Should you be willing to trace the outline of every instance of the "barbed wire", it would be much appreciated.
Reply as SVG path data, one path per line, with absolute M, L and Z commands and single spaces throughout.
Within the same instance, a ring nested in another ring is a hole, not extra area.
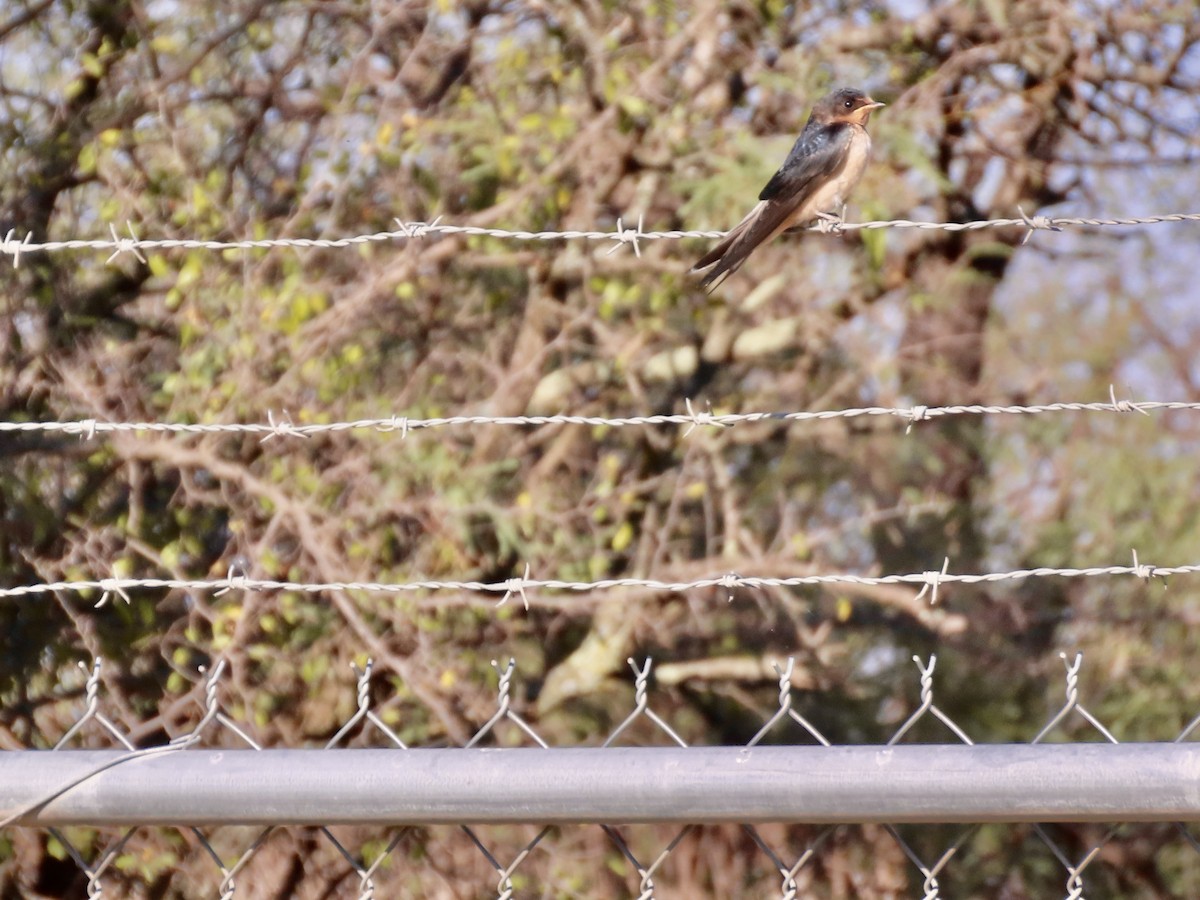
M 422 592 L 463 592 L 502 595 L 496 605 L 502 606 L 515 597 L 520 599 L 527 611 L 530 607 L 529 590 L 581 593 L 622 589 L 639 589 L 677 593 L 708 588 L 721 588 L 731 593 L 737 589 L 841 585 L 873 586 L 906 584 L 922 586 L 916 600 L 928 597 L 931 606 L 938 603 L 940 586 L 950 583 L 977 584 L 1053 577 L 1076 578 L 1131 575 L 1143 580 L 1200 573 L 1200 563 L 1166 567 L 1140 563 L 1135 549 L 1132 564 L 1079 568 L 1040 567 L 988 573 L 950 573 L 948 557 L 941 570 L 872 576 L 841 573 L 786 576 L 746 576 L 733 572 L 686 581 L 630 577 L 583 581 L 532 578 L 528 563 L 523 575 L 492 582 L 469 580 L 420 580 L 400 582 L 331 581 L 323 582 L 285 581 L 250 577 L 232 566 L 225 578 L 203 579 L 113 577 L 28 584 L 0 589 L 0 599 L 35 596 L 60 592 L 103 592 L 96 606 L 104 606 L 115 596 L 129 604 L 131 590 L 156 589 L 213 592 L 217 597 L 231 591 L 316 593 L 348 591 L 391 594 Z
M 396 229 L 330 239 L 302 238 L 274 238 L 221 241 L 194 239 L 142 239 L 130 221 L 126 223 L 127 236 L 122 237 L 110 222 L 110 239 L 80 239 L 34 242 L 32 231 L 19 239 L 14 227 L 0 241 L 0 253 L 12 256 L 14 269 L 24 254 L 81 250 L 109 251 L 108 263 L 125 253 L 145 261 L 142 251 L 179 249 L 219 251 L 286 248 L 305 249 L 340 249 L 365 244 L 396 241 L 415 241 L 432 236 L 476 236 L 525 241 L 578 240 L 612 242 L 611 252 L 628 244 L 639 257 L 642 241 L 700 238 L 717 239 L 729 233 L 721 230 L 685 230 L 645 231 L 642 216 L 635 227 L 626 226 L 623 219 L 618 219 L 614 230 L 529 231 L 459 225 L 443 223 L 440 217 L 430 222 L 406 222 L 396 219 Z M 1060 231 L 1072 227 L 1127 227 L 1200 220 L 1200 213 L 1175 213 L 1138 217 L 1095 218 L 1028 215 L 1019 209 L 1020 217 L 956 222 L 938 222 L 901 219 L 849 222 L 833 217 L 821 219 L 807 230 L 828 234 L 887 228 L 954 231 L 969 231 L 999 228 L 1020 228 L 1026 231 L 1024 242 L 1036 231 Z
M 879 406 L 816 411 L 720 413 L 695 409 L 690 399 L 685 401 L 686 413 L 615 417 L 567 414 L 498 416 L 464 415 L 425 418 L 396 415 L 337 422 L 295 424 L 287 413 L 278 418 L 269 410 L 266 423 L 192 423 L 142 421 L 122 422 L 102 421 L 94 418 L 55 422 L 0 422 L 0 433 L 27 432 L 57 433 L 91 439 L 107 434 L 142 432 L 185 435 L 228 434 L 261 435 L 264 442 L 276 438 L 307 438 L 322 434 L 362 430 L 399 434 L 402 438 L 415 431 L 458 426 L 543 427 L 561 425 L 579 425 L 597 427 L 643 427 L 665 425 L 687 425 L 687 434 L 699 427 L 722 427 L 766 421 L 806 422 L 869 417 L 897 418 L 907 422 L 909 429 L 919 422 L 948 417 L 974 415 L 1029 415 L 1069 412 L 1139 413 L 1145 415 L 1161 411 L 1200 411 L 1200 402 L 1176 401 L 1131 401 L 1118 399 L 1110 388 L 1110 402 L 1061 402 L 1031 405 L 973 405 L 889 407 Z

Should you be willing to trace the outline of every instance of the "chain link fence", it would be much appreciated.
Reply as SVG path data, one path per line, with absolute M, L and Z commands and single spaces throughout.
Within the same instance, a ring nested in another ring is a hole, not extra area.
M 75 868 L 86 896 L 160 895 L 257 896 L 255 868 L 303 847 L 311 864 L 341 869 L 336 896 L 400 896 L 440 876 L 450 897 L 467 885 L 474 896 L 625 895 L 678 897 L 699 886 L 712 894 L 764 896 L 838 896 L 855 879 L 824 860 L 832 847 L 859 843 L 858 853 L 901 853 L 909 862 L 910 885 L 861 885 L 861 896 L 954 896 L 955 867 L 990 866 L 1004 843 L 1058 871 L 1063 897 L 1106 896 L 1104 871 L 1130 855 L 1120 848 L 1150 844 L 1177 857 L 1171 894 L 1183 896 L 1200 883 L 1200 841 L 1181 820 L 1200 818 L 1200 756 L 1188 740 L 1200 725 L 1198 715 L 1171 742 L 1123 745 L 1080 700 L 1081 655 L 1066 658 L 1065 701 L 1027 744 L 979 744 L 934 701 L 935 657 L 919 660 L 919 702 L 884 745 L 839 745 L 796 709 L 793 660 L 777 665 L 778 707 L 744 747 L 692 747 L 653 706 L 653 663 L 629 661 L 634 683 L 634 708 L 599 744 L 553 748 L 523 715 L 514 699 L 515 664 L 493 664 L 498 680 L 495 712 L 461 748 L 412 748 L 377 711 L 370 663 L 358 673 L 356 711 L 321 748 L 265 749 L 222 705 L 223 660 L 204 673 L 202 714 L 191 732 L 142 749 L 104 712 L 99 659 L 88 674 L 78 718 L 49 750 L 17 750 L 0 755 L 0 837 L 17 853 L 28 829 L 48 828 L 54 849 Z M 743 843 L 755 872 L 720 872 L 705 861 L 705 845 L 717 841 Z M 173 859 L 146 856 L 140 839 L 155 829 L 173 832 Z M 916 723 L 935 724 L 946 740 L 936 744 L 906 743 Z M 1071 718 L 1087 726 L 1097 741 L 1060 743 Z M 303 896 L 304 872 L 297 872 L 295 896 Z M 602 853 L 594 847 L 597 832 L 608 845 Z

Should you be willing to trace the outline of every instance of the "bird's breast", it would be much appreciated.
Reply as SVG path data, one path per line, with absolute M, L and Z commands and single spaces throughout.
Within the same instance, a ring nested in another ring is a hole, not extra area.
M 814 193 L 809 207 L 816 213 L 839 214 L 849 195 L 862 176 L 869 158 L 872 140 L 866 130 L 859 125 L 852 128 L 844 164 L 834 176 Z

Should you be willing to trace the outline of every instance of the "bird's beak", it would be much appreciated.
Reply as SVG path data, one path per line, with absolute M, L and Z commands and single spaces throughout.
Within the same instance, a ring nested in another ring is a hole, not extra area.
M 871 110 L 884 107 L 888 104 L 882 102 L 871 100 L 871 103 L 859 108 L 865 110 Z

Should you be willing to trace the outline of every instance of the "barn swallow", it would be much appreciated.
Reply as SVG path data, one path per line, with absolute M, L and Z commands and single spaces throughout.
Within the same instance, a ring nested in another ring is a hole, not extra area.
M 865 128 L 871 111 L 885 106 L 857 89 L 843 88 L 829 94 L 816 104 L 803 130 L 785 161 L 759 194 L 759 202 L 742 221 L 692 267 L 693 272 L 712 267 L 701 279 L 702 286 L 713 288 L 739 268 L 756 248 L 792 226 L 806 224 L 820 217 L 836 216 L 853 188 L 861 178 L 870 152 L 871 140 Z

